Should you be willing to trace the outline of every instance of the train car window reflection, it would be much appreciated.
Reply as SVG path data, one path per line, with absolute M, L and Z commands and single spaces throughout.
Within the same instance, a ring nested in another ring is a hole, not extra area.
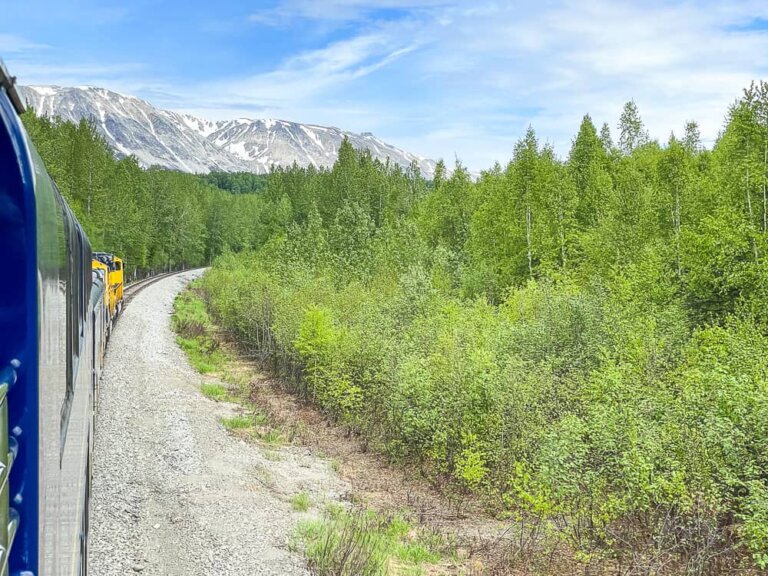
M 74 393 L 74 380 L 79 362 L 80 340 L 81 336 L 80 307 L 80 292 L 81 276 L 75 265 L 75 259 L 80 255 L 79 244 L 80 244 L 75 223 L 68 208 L 57 189 L 56 195 L 63 224 L 67 258 L 61 263 L 65 266 L 60 271 L 61 279 L 65 282 L 66 290 L 66 385 L 61 409 L 60 432 L 60 447 L 62 455 L 65 442 Z

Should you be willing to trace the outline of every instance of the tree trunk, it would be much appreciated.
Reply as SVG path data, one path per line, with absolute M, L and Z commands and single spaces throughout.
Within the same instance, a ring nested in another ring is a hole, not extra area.
M 532 215 L 530 206 L 526 206 L 526 230 L 527 248 L 527 252 L 529 272 L 530 277 L 533 278 L 532 257 L 532 247 L 531 243 L 532 229 Z
M 564 222 L 564 216 L 562 206 L 562 199 L 560 199 L 560 206 L 558 214 L 561 255 L 561 263 L 564 270 L 567 264 L 566 251 L 565 241 Z
M 754 216 L 751 197 L 750 184 L 750 172 L 749 165 L 747 163 L 746 180 L 746 193 L 748 212 L 750 225 L 754 225 Z M 753 248 L 754 256 L 756 262 L 759 258 L 757 245 L 754 238 L 752 238 L 751 241 Z M 747 146 L 747 162 L 749 163 L 749 146 Z
M 753 223 L 753 219 L 754 217 L 752 203 L 751 198 L 751 194 L 749 186 L 750 184 L 750 176 L 749 167 L 747 167 L 746 182 L 746 196 L 747 202 L 748 212 L 750 223 Z
M 89 158 L 89 164 L 88 162 L 89 172 L 89 183 L 87 201 L 87 215 L 90 216 L 91 212 L 91 200 L 93 193 L 93 185 L 92 181 L 93 177 L 93 172 L 92 159 Z
M 764 160 L 762 184 L 763 208 L 763 226 L 762 230 L 764 235 L 768 229 L 768 199 L 766 193 L 766 166 L 768 163 L 768 142 L 764 142 Z
M 682 275 L 680 252 L 680 244 L 681 222 L 681 204 L 679 191 L 676 190 L 675 197 L 675 205 L 673 213 L 673 222 L 675 238 L 675 244 L 677 267 L 677 273 L 680 278 Z

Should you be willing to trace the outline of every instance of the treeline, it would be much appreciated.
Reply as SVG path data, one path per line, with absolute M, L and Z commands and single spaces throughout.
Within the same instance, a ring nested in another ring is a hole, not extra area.
M 211 173 L 199 175 L 201 180 L 220 189 L 240 194 L 245 193 L 257 193 L 262 191 L 266 188 L 269 177 L 267 174 L 255 174 L 247 172 L 237 172 L 233 173 L 223 172 L 209 172 Z
M 516 519 L 508 562 L 530 569 L 566 550 L 582 564 L 633 574 L 717 574 L 768 567 L 768 279 L 768 85 L 752 85 L 728 111 L 727 122 L 713 150 L 703 150 L 695 122 L 662 145 L 649 139 L 634 103 L 625 105 L 614 141 L 606 125 L 599 132 L 587 115 L 564 162 L 530 130 L 517 144 L 510 164 L 491 168 L 475 182 L 460 164 L 448 177 L 441 163 L 431 186 L 418 172 L 380 163 L 345 143 L 332 170 L 290 168 L 271 174 L 255 224 L 262 246 L 250 255 L 223 255 L 203 281 L 214 313 L 248 348 L 285 376 L 288 384 L 394 460 L 413 464 L 458 494 L 470 492 L 483 496 L 497 512 Z
M 233 194 L 215 187 L 216 180 L 207 180 L 198 176 L 157 169 L 143 170 L 133 156 L 118 160 L 92 124 L 85 120 L 75 123 L 39 117 L 30 110 L 23 115 L 23 122 L 50 174 L 88 234 L 94 249 L 115 253 L 124 258 L 130 274 L 203 265 L 225 251 L 249 249 L 264 243 L 253 223 L 259 219 L 261 201 L 253 194 Z M 234 175 L 231 182 L 250 181 L 242 176 Z

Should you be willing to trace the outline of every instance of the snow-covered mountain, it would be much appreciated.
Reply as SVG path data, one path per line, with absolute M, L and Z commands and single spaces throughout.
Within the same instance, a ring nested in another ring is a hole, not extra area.
M 345 135 L 356 148 L 368 148 L 374 157 L 407 166 L 415 161 L 425 177 L 432 178 L 436 162 L 406 152 L 384 142 L 369 133 L 356 134 L 335 128 L 276 120 L 241 119 L 214 122 L 189 115 L 156 108 L 144 100 L 94 87 L 21 86 L 21 95 L 38 114 L 75 121 L 85 118 L 92 118 L 100 132 L 118 156 L 135 155 L 145 167 L 154 165 L 195 173 L 218 171 L 247 171 L 265 174 L 272 165 L 287 166 L 295 162 L 301 166 L 329 167 L 335 162 L 339 147 Z

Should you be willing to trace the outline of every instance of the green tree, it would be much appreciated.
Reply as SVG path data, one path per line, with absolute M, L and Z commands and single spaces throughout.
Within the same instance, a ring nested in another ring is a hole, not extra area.
M 619 148 L 625 154 L 630 154 L 637 148 L 645 144 L 650 140 L 645 128 L 634 100 L 629 100 L 624 106 L 619 122 Z
M 576 210 L 576 217 L 579 224 L 582 228 L 594 226 L 598 221 L 606 199 L 610 193 L 612 183 L 608 169 L 609 161 L 605 146 L 597 134 L 594 126 L 589 115 L 585 115 L 570 151 L 567 164 L 567 169 L 575 187 L 578 198 L 578 204 Z

